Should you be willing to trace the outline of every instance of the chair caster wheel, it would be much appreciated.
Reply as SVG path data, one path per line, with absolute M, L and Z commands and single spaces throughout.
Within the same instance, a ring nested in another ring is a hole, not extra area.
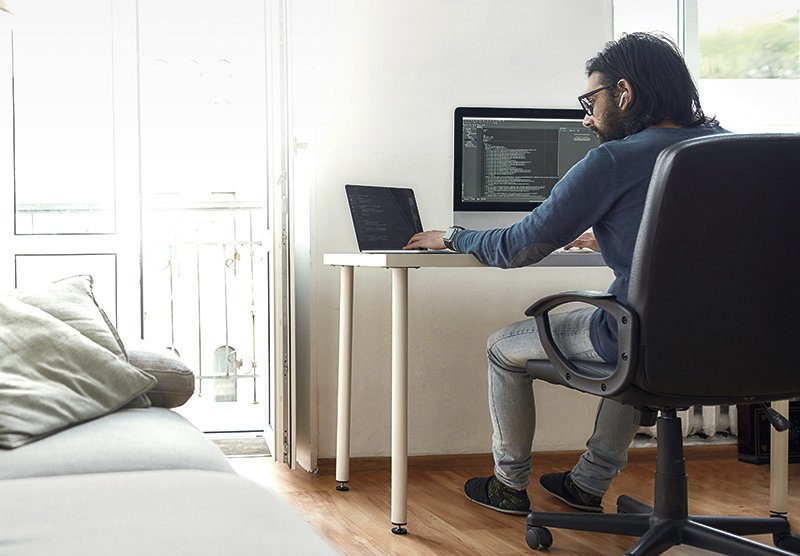
M 777 548 L 791 552 L 796 554 L 800 554 L 800 536 L 789 534 L 773 534 L 773 543 Z
M 552 545 L 553 539 L 552 535 L 548 529 L 543 527 L 534 526 L 526 528 L 526 543 L 531 549 L 536 550 L 540 548 L 544 549 L 548 548 Z

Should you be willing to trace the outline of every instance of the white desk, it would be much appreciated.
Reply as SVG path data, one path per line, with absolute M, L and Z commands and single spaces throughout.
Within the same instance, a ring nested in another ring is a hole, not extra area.
M 788 476 L 789 454 L 789 431 L 777 432 L 774 427 L 770 427 L 770 437 L 771 441 L 770 452 L 770 514 L 784 517 L 788 517 Z M 790 409 L 789 400 L 771 402 L 771 407 L 789 419 Z
M 392 533 L 405 534 L 407 522 L 408 396 L 407 390 L 408 380 L 408 268 L 450 268 L 483 267 L 472 255 L 441 252 L 378 254 L 325 254 L 322 261 L 326 265 L 340 267 L 340 299 L 336 463 L 337 490 L 348 490 L 350 445 L 353 303 L 353 281 L 354 267 L 391 268 L 392 284 L 392 354 L 391 358 L 392 378 L 391 511 Z M 554 253 L 534 266 L 606 266 L 599 253 Z

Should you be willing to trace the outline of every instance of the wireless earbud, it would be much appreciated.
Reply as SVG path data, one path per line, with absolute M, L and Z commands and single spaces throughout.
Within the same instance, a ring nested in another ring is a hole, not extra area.
M 621 96 L 620 97 L 619 103 L 619 107 L 622 108 L 625 100 L 627 96 L 627 92 L 623 92 Z

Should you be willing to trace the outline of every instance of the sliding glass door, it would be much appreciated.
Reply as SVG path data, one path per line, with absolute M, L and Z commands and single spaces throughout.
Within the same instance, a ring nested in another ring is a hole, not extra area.
M 31 287 L 74 274 L 93 274 L 98 301 L 110 314 L 124 338 L 142 338 L 178 352 L 197 374 L 197 396 L 179 410 L 203 430 L 265 434 L 271 447 L 288 445 L 288 418 L 274 407 L 284 401 L 283 373 L 274 374 L 275 349 L 272 340 L 279 308 L 271 300 L 273 277 L 270 187 L 286 183 L 285 144 L 272 155 L 267 143 L 273 139 L 267 110 L 269 97 L 279 94 L 278 140 L 285 142 L 285 84 L 268 83 L 269 53 L 275 51 L 285 78 L 283 37 L 268 36 L 268 15 L 277 7 L 284 18 L 284 4 L 254 0 L 222 4 L 209 0 L 79 0 L 28 0 L 15 4 L 14 15 L 0 21 L 0 212 L 0 288 Z
M 139 185 L 136 127 L 135 25 L 135 11 L 125 3 L 96 0 L 68 3 L 51 0 L 36 0 L 15 5 L 13 18 L 4 19 L 0 47 L 0 135 L 2 143 L 2 210 L 12 218 L 3 218 L 2 287 L 33 287 L 73 274 L 93 274 L 98 300 L 125 336 L 138 337 L 141 333 L 141 297 L 139 293 L 138 191 Z
M 263 431 L 268 410 L 268 298 L 268 253 L 270 246 L 267 203 L 266 7 L 263 0 L 242 0 L 223 6 L 211 0 L 138 0 L 141 151 L 142 233 L 145 337 L 175 349 L 197 373 L 197 395 L 181 411 L 205 431 Z

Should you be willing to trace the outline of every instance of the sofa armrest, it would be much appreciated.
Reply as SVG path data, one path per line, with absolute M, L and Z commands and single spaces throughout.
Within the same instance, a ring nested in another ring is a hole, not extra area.
M 193 372 L 178 356 L 175 352 L 169 349 L 156 347 L 151 343 L 141 340 L 126 340 L 125 344 L 130 364 L 155 377 L 158 383 L 146 393 L 153 406 L 171 408 L 181 406 L 193 395 L 195 387 L 195 377 Z

